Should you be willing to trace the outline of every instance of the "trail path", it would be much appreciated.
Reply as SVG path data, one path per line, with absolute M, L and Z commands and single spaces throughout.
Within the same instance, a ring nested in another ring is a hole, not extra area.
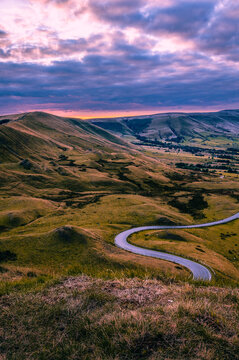
M 151 230 L 157 230 L 180 229 L 187 229 L 196 228 L 209 227 L 223 224 L 239 219 L 239 211 L 238 213 L 230 217 L 221 220 L 208 223 L 192 225 L 172 226 L 145 226 L 133 228 L 122 232 L 118 234 L 115 238 L 115 245 L 118 247 L 133 253 L 150 257 L 163 259 L 183 266 L 189 269 L 192 273 L 195 280 L 200 280 L 211 281 L 212 275 L 208 268 L 196 262 L 186 259 L 182 257 L 158 251 L 138 247 L 127 242 L 127 238 L 131 235 L 138 232 L 142 231 Z

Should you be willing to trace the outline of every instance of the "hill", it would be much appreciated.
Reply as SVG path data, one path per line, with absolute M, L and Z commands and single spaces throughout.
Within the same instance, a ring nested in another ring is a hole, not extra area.
M 78 119 L 64 118 L 40 112 L 0 117 L 0 249 L 3 260 L 0 270 L 0 292 L 15 286 L 14 280 L 23 284 L 31 282 L 27 274 L 35 273 L 40 282 L 44 273 L 45 281 L 53 276 L 84 273 L 92 276 L 115 277 L 119 276 L 158 277 L 188 279 L 189 274 L 187 270 L 169 262 L 139 257 L 114 247 L 114 236 L 125 229 L 139 225 L 170 224 L 188 224 L 198 222 L 205 217 L 210 221 L 229 216 L 237 212 L 239 195 L 237 172 L 228 172 L 227 167 L 232 165 L 236 170 L 237 155 L 230 155 L 230 160 L 220 159 L 215 156 L 215 167 L 208 155 L 197 156 L 188 153 L 169 152 L 156 151 L 133 146 L 98 126 Z M 166 234 L 156 235 L 149 233 L 131 239 L 146 247 L 150 246 L 194 259 L 207 264 L 215 270 L 217 283 L 236 283 L 239 279 L 239 255 L 236 247 L 237 223 L 230 224 L 231 234 L 227 233 L 227 225 L 212 228 L 205 233 L 199 230 L 181 231 L 175 236 Z M 81 243 L 77 241 L 53 241 L 56 237 L 75 238 L 80 234 L 89 234 L 89 241 Z M 176 166 L 180 162 L 181 168 Z
M 41 282 L 43 273 L 44 282 L 57 275 L 85 273 L 94 276 L 120 276 L 124 274 L 142 276 L 146 272 L 155 275 L 158 262 L 145 259 L 138 259 L 122 252 L 121 257 L 113 245 L 113 236 L 120 229 L 141 222 L 152 223 L 163 216 L 158 214 L 159 205 L 158 195 L 171 190 L 171 185 L 167 176 L 162 170 L 168 168 L 159 161 L 143 154 L 119 138 L 96 126 L 80 120 L 60 117 L 40 112 L 30 113 L 1 117 L 0 136 L 0 252 L 2 259 L 0 270 L 0 294 L 20 282 L 24 288 L 25 283 L 32 284 L 31 273 Z M 162 262 L 161 272 L 168 276 L 185 278 L 189 274 L 184 268 L 177 269 L 174 264 Z M 70 229 L 76 229 L 79 234 L 89 234 L 90 240 L 80 244 L 76 241 L 51 241 L 57 237 L 76 238 Z
M 5 292 L 6 281 L 10 281 L 12 287 L 15 280 L 29 283 L 28 272 L 36 274 L 40 279 L 42 273 L 49 277 L 60 275 L 84 273 L 93 276 L 118 276 L 159 277 L 187 279 L 189 274 L 186 269 L 171 263 L 137 256 L 114 247 L 114 236 L 125 229 L 139 225 L 170 224 L 188 224 L 198 222 L 205 218 L 211 221 L 230 216 L 238 211 L 239 188 L 236 166 L 238 159 L 237 154 L 221 159 L 217 157 L 213 160 L 206 154 L 199 157 L 193 154 L 176 152 L 172 149 L 168 152 L 133 146 L 98 126 L 78 119 L 64 118 L 41 112 L 30 113 L 1 117 L 0 134 L 0 251 L 3 261 L 0 271 L 0 279 L 4 280 L 1 291 Z M 200 230 L 180 231 L 176 237 L 166 234 L 143 234 L 131 240 L 146 247 L 150 246 L 184 256 L 209 265 L 215 270 L 217 283 L 236 283 L 239 279 L 239 255 L 236 247 L 237 223 L 230 224 L 231 233 L 227 233 L 227 225 L 210 229 L 206 233 Z M 67 242 L 49 240 L 56 236 L 76 237 L 74 229 L 80 234 L 90 234 L 90 240 L 79 245 L 77 241 Z
M 69 118 L 64 118 L 41 112 L 33 112 L 24 114 L 0 117 L 0 131 L 1 156 L 0 160 L 4 162 L 4 155 L 9 159 L 15 160 L 17 158 L 29 157 L 32 159 L 40 159 L 44 154 L 44 150 L 49 154 L 55 155 L 58 152 L 72 149 L 80 149 L 83 151 L 92 151 L 97 147 L 104 151 L 109 151 L 116 146 L 128 146 L 123 141 L 98 127 L 81 120 Z
M 101 128 L 82 120 L 60 117 L 40 112 L 35 112 L 17 115 L 12 115 L 0 118 L 0 192 L 18 195 L 24 194 L 41 196 L 44 191 L 44 197 L 59 201 L 62 199 L 67 200 L 67 193 L 72 201 L 79 193 L 88 192 L 85 196 L 90 196 L 89 192 L 94 193 L 91 201 L 95 201 L 95 192 L 114 193 L 120 192 L 127 193 L 144 193 L 150 191 L 150 187 L 148 179 L 159 163 L 149 159 L 140 154 L 127 143 Z M 155 188 L 167 180 L 162 176 L 153 177 Z M 89 199 L 82 196 L 82 204 Z M 134 174 L 137 170 L 137 180 Z
M 31 193 L 36 193 L 38 189 L 47 187 L 52 189 L 56 187 L 71 190 L 104 190 L 107 183 L 112 185 L 113 181 L 102 171 L 100 161 L 105 158 L 113 156 L 118 153 L 122 156 L 126 151 L 130 151 L 129 145 L 120 139 L 98 127 L 77 119 L 64 118 L 41 112 L 29 113 L 9 116 L 0 118 L 0 170 L 1 188 L 6 191 L 11 186 L 19 183 L 21 187 L 25 185 L 25 190 Z M 17 194 L 17 187 L 13 189 Z
M 224 138 L 230 142 L 238 137 L 239 131 L 239 110 L 224 110 L 224 111 L 204 113 L 172 113 L 158 114 L 143 116 L 126 117 L 99 119 L 91 119 L 89 122 L 105 129 L 117 135 L 130 136 L 135 138 L 144 137 L 147 139 L 173 141 L 180 142 L 191 141 L 189 142 L 196 141 L 202 142 L 209 139 Z
M 117 359 L 235 359 L 238 353 L 237 324 L 239 265 L 238 221 L 207 228 L 147 231 L 133 235 L 128 241 L 139 246 L 172 253 L 198 262 L 211 269 L 214 277 L 210 283 L 194 282 L 189 271 L 184 267 L 164 260 L 140 256 L 116 247 L 113 240 L 117 234 L 132 227 L 147 225 L 175 225 L 203 223 L 225 218 L 238 212 L 239 191 L 237 150 L 194 153 L 173 147 L 167 148 L 144 145 L 134 146 L 94 124 L 76 119 L 60 117 L 38 112 L 0 117 L 0 339 L 0 359 L 17 359 Z

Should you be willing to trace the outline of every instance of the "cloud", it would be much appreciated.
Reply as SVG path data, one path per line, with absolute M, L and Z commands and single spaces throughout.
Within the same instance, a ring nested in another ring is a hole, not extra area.
M 231 1 L 222 3 L 218 8 L 211 20 L 208 26 L 200 35 L 198 39 L 198 45 L 202 51 L 205 51 L 215 55 L 220 55 L 230 60 L 237 62 L 239 61 L 239 50 L 238 46 L 239 42 L 239 6 L 238 2 Z
M 146 29 L 151 32 L 160 34 L 161 31 L 165 32 L 179 34 L 186 37 L 192 37 L 196 36 L 201 29 L 207 24 L 214 9 L 213 2 L 199 2 L 195 3 L 190 1 L 180 2 L 170 7 L 162 9 L 154 9 L 148 14 L 147 18 L 148 22 L 147 21 Z
M 0 38 L 4 38 L 7 37 L 7 32 L 5 32 L 5 31 L 0 29 Z
M 30 0 L 31 2 L 35 1 L 45 4 L 63 5 L 68 6 L 70 2 L 71 4 L 72 2 L 72 0 Z
M 239 71 L 238 66 L 239 52 L 238 48 L 239 38 L 239 6 L 236 0 L 167 0 L 163 1 L 151 0 L 35 0 L 11 0 L 15 5 L 10 8 L 5 1 L 0 3 L 2 22 L 0 33 L 0 112 L 14 112 L 10 109 L 26 110 L 33 108 L 88 110 L 116 110 L 169 107 L 198 106 L 239 103 Z
M 152 6 L 144 6 L 145 2 L 138 0 L 133 2 L 129 2 L 124 0 L 118 0 L 114 2 L 107 0 L 108 1 L 99 2 L 95 0 L 90 0 L 89 3 L 90 10 L 100 19 L 109 22 L 114 26 L 115 25 L 126 27 L 135 27 L 148 32 L 148 33 L 159 34 L 163 32 L 181 34 L 184 36 L 195 36 L 200 30 L 208 22 L 213 11 L 215 3 L 209 0 L 197 2 L 193 1 L 176 1 L 167 7 L 163 7 L 152 2 Z
M 85 38 L 71 39 L 62 39 L 58 38 L 56 34 L 50 32 L 45 29 L 39 29 L 39 31 L 43 31 L 47 33 L 48 37 L 48 45 L 43 45 L 41 44 L 37 45 L 29 43 L 23 44 L 20 46 L 12 46 L 10 42 L 9 44 L 0 50 L 0 59 L 8 59 L 11 61 L 24 59 L 25 62 L 42 60 L 43 59 L 52 61 L 52 59 L 67 57 L 74 58 L 75 56 L 79 58 L 83 56 L 87 52 L 97 52 L 97 47 L 102 41 L 102 37 L 99 35 L 93 35 L 86 39 Z
M 209 106 L 217 106 L 218 104 L 239 103 L 239 71 L 236 73 L 229 68 L 225 67 L 220 71 L 200 68 L 201 58 L 198 58 L 198 68 L 193 67 L 193 56 L 188 56 L 187 60 L 168 55 L 164 57 L 152 56 L 146 53 L 140 57 L 140 50 L 134 49 L 133 60 L 131 53 L 128 57 L 89 55 L 82 61 L 63 61 L 44 66 L 40 64 L 26 64 L 0 63 L 0 70 L 2 75 L 0 83 L 0 109 L 2 113 L 9 112 L 9 108 L 19 111 L 24 111 L 28 109 L 44 108 L 55 110 L 93 111 L 98 110 L 125 110 L 154 108 L 158 110 L 162 107 Z M 179 66 L 179 70 L 175 70 L 176 65 Z

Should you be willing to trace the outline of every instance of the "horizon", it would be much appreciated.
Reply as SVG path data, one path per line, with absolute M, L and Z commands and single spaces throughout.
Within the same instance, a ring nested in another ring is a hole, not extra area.
M 13 113 L 1 114 L 0 117 L 28 114 L 35 113 L 43 113 L 56 116 L 70 118 L 74 118 L 83 120 L 98 119 L 106 119 L 104 118 L 115 119 L 125 117 L 132 117 L 149 116 L 153 116 L 161 114 L 182 114 L 211 113 L 216 113 L 226 111 L 238 111 L 239 109 L 234 108 L 228 109 L 230 108 L 226 109 L 222 108 L 222 109 L 215 110 L 201 111 L 162 111 L 157 112 L 141 113 L 135 112 L 135 114 L 133 115 L 126 115 L 128 114 L 122 115 L 118 114 L 120 115 L 111 116 L 113 115 L 98 116 L 94 116 L 86 117 L 82 116 L 74 115 L 69 116 L 69 112 L 61 114 L 62 113 L 51 111 L 37 110 L 33 110 L 17 113 Z
M 169 0 L 162 2 L 151 0 L 137 0 L 132 3 L 122 0 L 105 0 L 100 3 L 96 0 L 2 0 L 0 4 L 0 76 L 0 114 L 25 112 L 36 110 L 50 112 L 84 118 L 131 116 L 167 112 L 201 112 L 216 111 L 223 108 L 239 108 L 239 55 L 238 51 L 239 29 L 238 20 L 239 4 L 232 0 Z

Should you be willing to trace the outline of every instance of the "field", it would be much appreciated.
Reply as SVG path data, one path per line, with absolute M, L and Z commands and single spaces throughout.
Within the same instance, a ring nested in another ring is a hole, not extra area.
M 16 254 L 17 258 L 1 264 L 3 290 L 14 278 L 14 287 L 19 281 L 35 283 L 38 277 L 53 278 L 60 275 L 84 273 L 88 275 L 111 278 L 129 276 L 177 279 L 186 280 L 189 275 L 187 271 L 173 264 L 164 261 L 149 259 L 128 253 L 113 246 L 114 236 L 119 232 L 132 226 L 170 223 L 185 224 L 202 221 L 204 217 L 210 221 L 230 216 L 237 211 L 237 201 L 228 195 L 220 196 L 214 194 L 205 196 L 209 207 L 195 214 L 195 220 L 190 215 L 182 213 L 176 208 L 168 204 L 167 200 L 160 197 L 149 197 L 141 195 L 123 194 L 103 195 L 95 201 L 78 208 L 77 197 L 73 199 L 71 205 L 30 197 L 6 197 L 1 200 L 1 217 L 2 229 L 7 226 L 1 233 L 1 252 L 9 251 Z M 143 246 L 157 248 L 200 261 L 209 266 L 216 272 L 214 281 L 234 284 L 239 280 L 238 269 L 238 225 L 236 221 L 229 225 L 223 225 L 211 228 L 192 230 L 181 230 L 152 234 L 146 234 L 146 238 L 141 234 L 134 235 L 132 241 Z M 178 194 L 179 204 L 184 204 L 192 194 L 187 192 Z
M 211 283 L 194 282 L 188 270 L 170 262 L 136 255 L 114 247 L 114 237 L 121 231 L 140 225 L 183 225 L 200 223 L 222 219 L 239 212 L 239 187 L 238 174 L 223 170 L 206 172 L 188 168 L 178 168 L 175 163 L 206 164 L 213 159 L 207 153 L 202 156 L 183 151 L 160 149 L 156 146 L 138 146 L 130 144 L 93 125 L 72 119 L 61 118 L 46 114 L 38 113 L 24 115 L 18 120 L 0 126 L 1 159 L 0 166 L 0 290 L 2 309 L 1 322 L 5 332 L 0 350 L 0 358 L 7 359 L 130 359 L 234 359 L 238 344 L 236 339 L 239 272 L 239 260 L 238 221 L 210 228 L 167 231 L 153 231 L 135 234 L 129 240 L 134 244 L 176 254 L 199 262 L 209 267 L 214 275 Z M 46 329 L 44 321 L 47 317 L 49 321 Z M 17 323 L 24 318 L 24 322 L 20 327 Z M 177 351 L 172 356 L 172 350 L 176 346 Z M 32 324 L 40 330 L 35 332 Z M 233 162 L 237 166 L 237 155 Z M 194 343 L 199 344 L 197 351 Z
M 1 267 L 1 293 L 9 292 L 16 287 L 31 287 L 38 283 L 38 277 L 41 284 L 61 276 L 83 274 L 107 278 L 133 277 L 167 279 L 173 281 L 190 279 L 190 274 L 186 269 L 166 261 L 146 258 L 128 253 L 114 247 L 114 238 L 117 233 L 134 226 L 160 224 L 190 224 L 221 219 L 238 212 L 238 200 L 239 192 L 238 175 L 207 173 L 175 168 L 175 162 L 203 163 L 209 161 L 207 156 L 200 157 L 184 152 L 180 153 L 171 151 L 166 153 L 154 148 L 135 148 L 125 143 L 97 128 L 89 128 L 80 123 L 80 133 L 71 120 L 70 125 L 60 118 L 54 117 L 50 123 L 58 129 L 56 133 L 46 124 L 49 119 L 36 113 L 35 117 L 25 116 L 22 120 L 2 126 L 2 137 L 7 134 L 12 144 L 18 133 L 22 136 L 29 134 L 27 147 L 25 142 L 17 149 L 20 160 L 6 142 L 0 166 L 1 185 L 0 226 L 1 235 L 0 250 L 2 254 Z M 183 256 L 202 262 L 214 270 L 214 284 L 230 284 L 234 286 L 239 281 L 238 224 L 235 222 L 228 225 L 198 230 L 138 234 L 133 236 L 131 241 L 146 247 L 151 247 Z M 88 139 L 88 144 L 84 141 L 84 137 Z M 41 152 L 45 147 L 45 154 Z

